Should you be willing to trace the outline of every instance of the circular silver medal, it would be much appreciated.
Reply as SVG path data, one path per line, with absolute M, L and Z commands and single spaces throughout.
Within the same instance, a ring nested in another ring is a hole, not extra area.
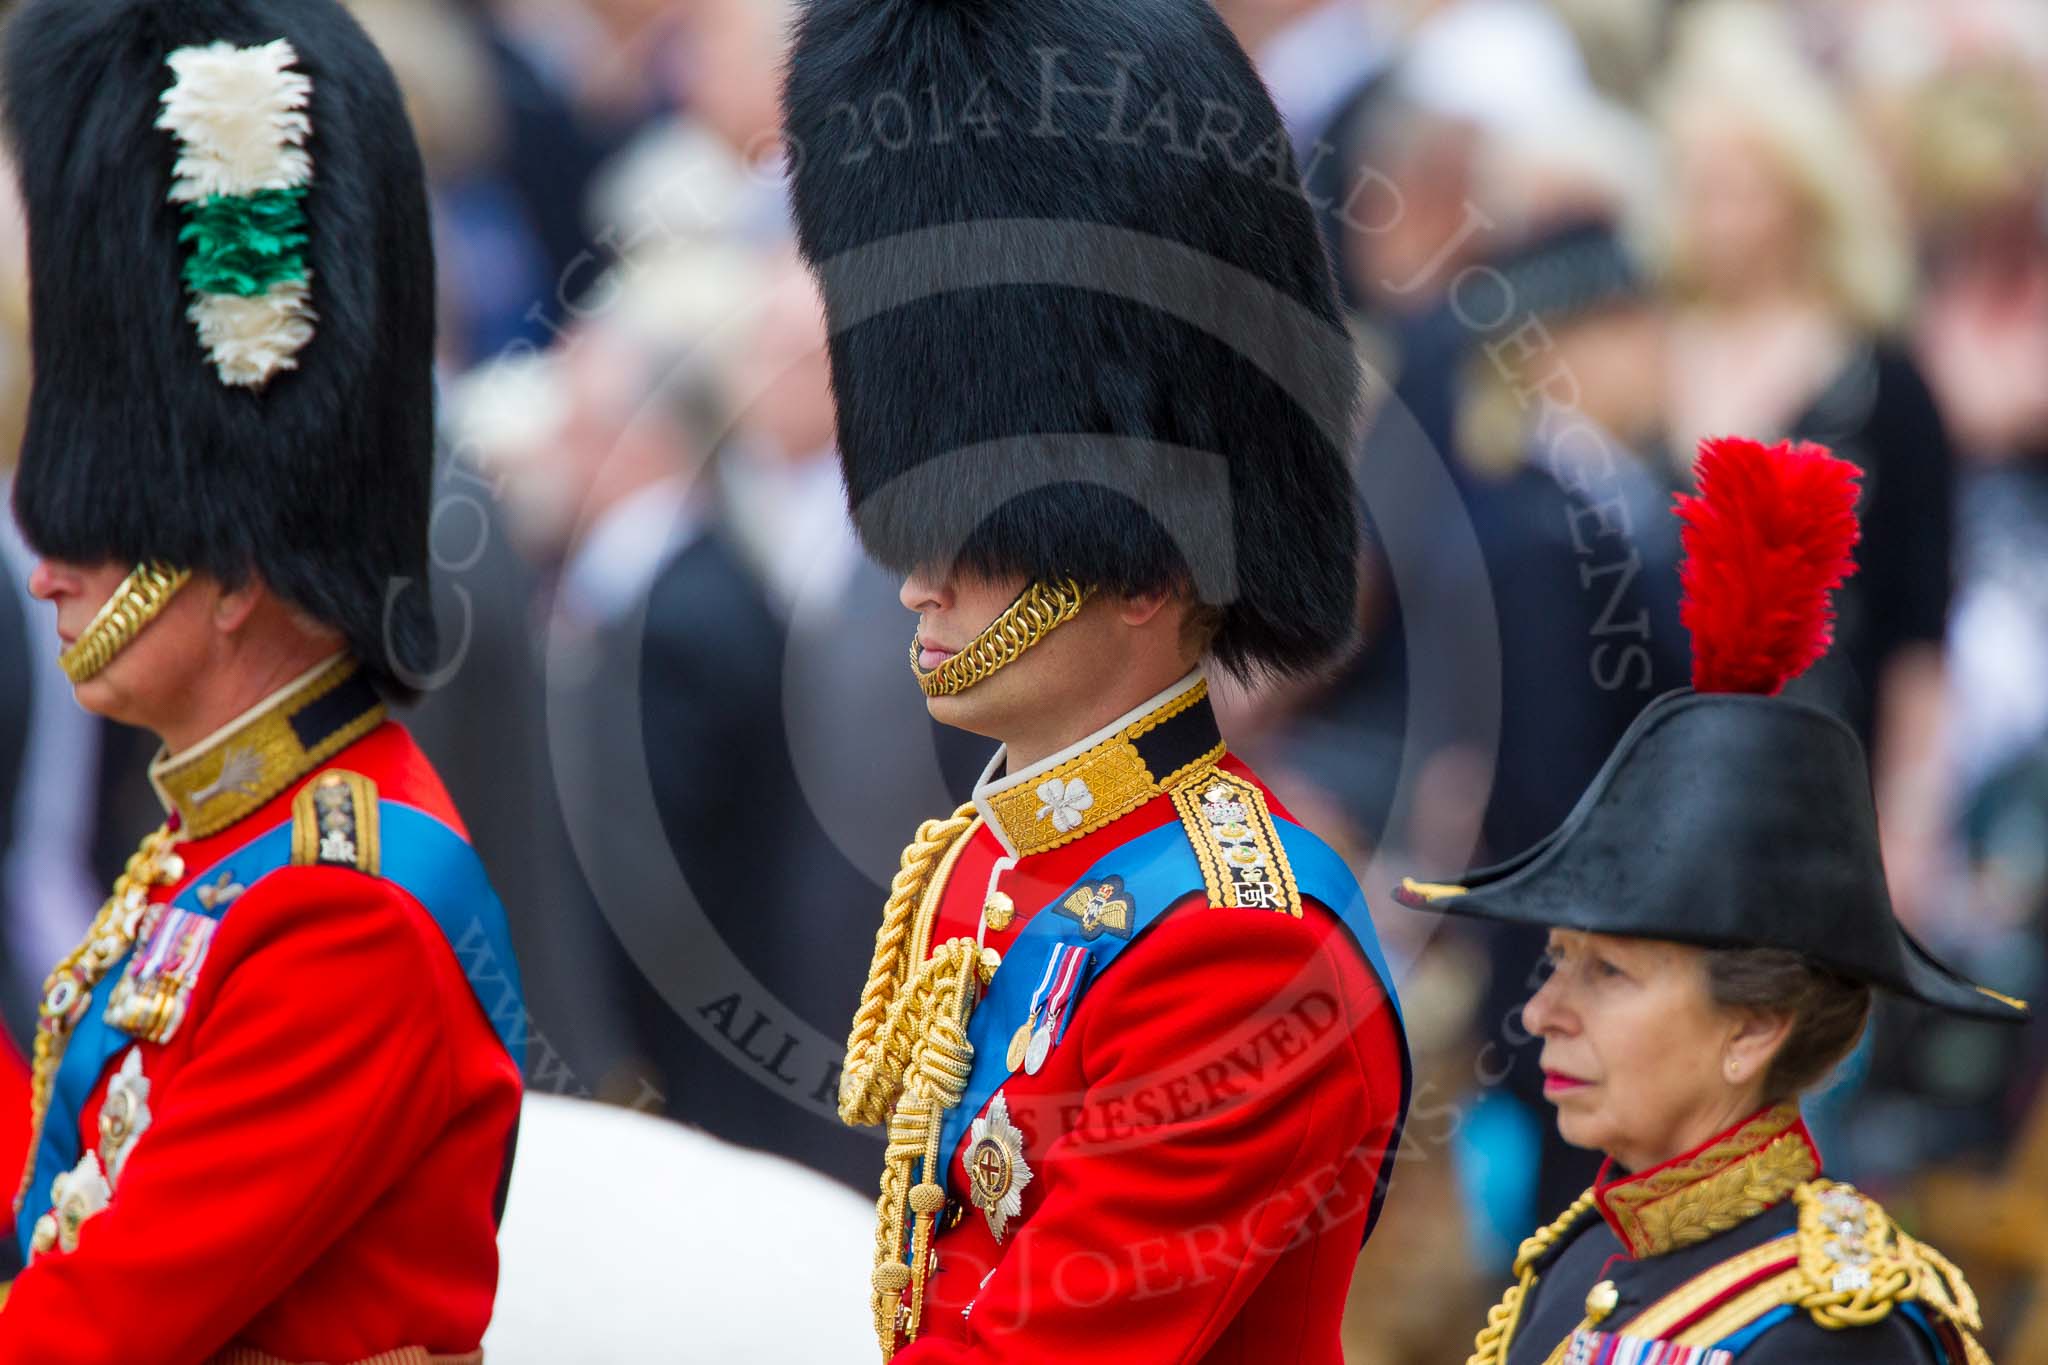
M 1039 1072 L 1047 1058 L 1052 1044 L 1052 1034 L 1050 1023 L 1040 1026 L 1033 1034 L 1027 1049 L 1025 1059 L 1026 1074 L 1035 1075 Z

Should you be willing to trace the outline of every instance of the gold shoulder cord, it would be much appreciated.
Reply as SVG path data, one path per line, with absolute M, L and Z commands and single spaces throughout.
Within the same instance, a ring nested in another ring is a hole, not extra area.
M 910 648 L 910 663 L 922 691 L 930 698 L 960 694 L 1012 663 L 1027 650 L 1078 614 L 1094 591 L 1071 579 L 1057 584 L 1034 582 L 999 616 L 960 651 L 929 672 L 920 666 L 921 637 L 914 636 Z
M 946 1204 L 938 1145 L 944 1116 L 963 1096 L 974 1053 L 965 1036 L 968 1017 L 988 974 L 982 951 L 974 939 L 954 939 L 926 958 L 939 901 L 959 855 L 979 821 L 968 804 L 947 820 L 926 822 L 904 853 L 886 905 L 869 978 L 854 1022 L 841 1079 L 840 1116 L 850 1126 L 887 1123 L 888 1139 L 878 1201 L 874 1267 L 871 1285 L 874 1327 L 884 1361 L 894 1354 L 898 1332 L 916 1338 L 937 1218 Z M 907 1217 L 914 1219 L 907 1263 L 903 1239 Z M 911 1187 L 913 1168 L 921 1159 L 926 1179 Z M 912 1292 L 907 1315 L 900 1300 L 906 1287 Z
M 1944 1319 L 1960 1339 L 1968 1365 L 1990 1365 L 1990 1357 L 1973 1334 L 1983 1330 L 1977 1298 L 1957 1267 L 1939 1252 L 1903 1233 L 1877 1203 L 1846 1184 L 1818 1179 L 1797 1189 L 1799 1267 L 1788 1301 L 1809 1313 L 1818 1325 L 1835 1330 L 1873 1325 L 1888 1316 L 1899 1302 L 1920 1302 Z
M 47 977 L 34 1040 L 30 1104 L 30 1142 L 15 1205 L 18 1210 L 28 1197 L 49 1100 L 70 1035 L 87 1008 L 92 992 L 112 966 L 127 953 L 143 930 L 151 909 L 147 896 L 151 887 L 173 885 L 183 876 L 182 860 L 173 850 L 178 838 L 165 826 L 146 837 L 117 880 L 79 947 L 66 956 Z
M 1529 1293 L 1537 1278 L 1536 1263 L 1595 1206 L 1595 1192 L 1589 1188 L 1555 1221 L 1522 1242 L 1512 1269 L 1518 1281 L 1509 1287 L 1500 1303 L 1489 1311 L 1486 1325 L 1476 1336 L 1474 1350 L 1465 1365 L 1503 1365 Z

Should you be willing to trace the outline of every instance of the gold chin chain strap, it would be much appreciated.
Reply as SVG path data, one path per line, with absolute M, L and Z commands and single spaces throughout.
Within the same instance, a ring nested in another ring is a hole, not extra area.
M 59 662 L 70 681 L 77 686 L 96 676 L 151 623 L 190 578 L 190 570 L 174 570 L 161 563 L 139 564 L 120 584 L 77 640 L 62 653 Z
M 1489 1311 L 1486 1326 L 1477 1334 L 1474 1350 L 1465 1365 L 1503 1365 L 1530 1291 L 1537 1279 L 1536 1264 L 1578 1221 L 1592 1211 L 1595 1205 L 1595 1192 L 1589 1188 L 1555 1221 L 1522 1242 L 1513 1267 L 1518 1282 L 1509 1287 L 1500 1303 Z
M 1095 590 L 1070 579 L 1056 584 L 1033 583 L 994 621 L 960 651 L 930 671 L 920 667 L 921 638 L 915 636 L 910 647 L 911 666 L 921 688 L 927 698 L 961 694 L 1011 663 L 1057 628 L 1074 618 Z
M 184 875 L 183 861 L 174 850 L 178 838 L 165 826 L 147 836 L 115 882 L 111 894 L 97 914 L 82 943 L 57 965 L 46 981 L 35 1034 L 30 1102 L 31 1139 L 15 1205 L 18 1211 L 30 1192 L 42 1130 L 54 1083 L 72 1031 L 83 1016 L 95 987 L 132 946 L 142 931 L 151 908 L 147 895 L 152 887 L 173 885 Z
M 926 821 L 904 854 L 887 902 L 869 978 L 850 1035 L 840 1090 L 840 1116 L 850 1126 L 886 1123 L 888 1139 L 878 1201 L 874 1268 L 871 1285 L 874 1326 L 884 1361 L 894 1354 L 899 1333 L 916 1338 L 938 1216 L 946 1205 L 939 1140 L 945 1113 L 961 1101 L 974 1053 L 965 1036 L 968 1017 L 994 967 L 973 939 L 953 939 L 925 958 L 939 901 L 952 865 L 977 822 L 970 804 L 946 820 Z M 921 1160 L 924 1180 L 912 1186 L 913 1171 Z M 907 1288 L 912 1296 L 906 1309 L 901 1297 Z

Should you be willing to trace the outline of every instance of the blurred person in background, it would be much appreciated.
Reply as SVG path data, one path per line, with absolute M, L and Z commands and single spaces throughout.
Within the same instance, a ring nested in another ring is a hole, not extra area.
M 1663 509 L 1674 484 L 1664 457 L 1664 327 L 1657 299 L 1633 245 L 1654 147 L 1643 125 L 1574 76 L 1555 85 L 1546 117 L 1485 114 L 1487 98 L 1518 108 L 1508 94 L 1460 95 L 1453 84 L 1433 97 L 1448 108 L 1462 101 L 1475 133 L 1465 204 L 1491 227 L 1472 239 L 1473 264 L 1453 271 L 1454 289 L 1409 330 L 1433 367 L 1404 373 L 1366 444 L 1367 457 L 1419 481 L 1426 463 L 1442 462 L 1457 490 L 1444 514 L 1463 518 L 1476 538 L 1477 558 L 1456 554 L 1441 537 L 1419 588 L 1373 621 L 1364 655 L 1329 690 L 1288 719 L 1266 745 L 1278 764 L 1328 794 L 1372 843 L 1398 814 L 1388 809 L 1395 765 L 1414 738 L 1405 733 L 1410 668 L 1403 624 L 1411 613 L 1465 613 L 1492 604 L 1478 630 L 1498 653 L 1499 691 L 1469 698 L 1471 711 L 1499 719 L 1495 734 L 1458 733 L 1425 757 L 1412 837 L 1422 850 L 1450 845 L 1461 827 L 1496 856 L 1527 845 L 1561 820 L 1610 748 L 1649 699 L 1683 681 L 1690 658 L 1676 612 L 1676 536 Z M 1469 1213 L 1481 1237 L 1510 1248 L 1539 1208 L 1575 1195 L 1591 1167 L 1541 1120 L 1541 1084 L 1531 1041 L 1515 1020 L 1542 945 L 1530 932 L 1491 926 L 1472 932 L 1488 964 L 1475 1017 L 1484 1094 L 1456 1139 L 1469 1184 Z M 1460 68 L 1444 51 L 1403 80 L 1449 81 Z
M 1675 311 L 1670 386 L 1678 451 L 1701 432 L 1729 426 L 1820 440 L 1863 469 L 1858 573 L 1839 596 L 1839 621 L 1830 653 L 1792 689 L 1848 719 L 1869 751 L 1891 893 L 1900 917 L 1940 950 L 2009 994 L 2032 991 L 2041 979 L 2040 953 L 2014 954 L 2011 934 L 1951 890 L 1963 870 L 1954 819 L 1960 795 L 1948 745 L 1952 719 L 1944 651 L 1955 568 L 1974 548 L 1955 539 L 1956 469 L 1945 419 L 1908 348 L 1916 282 L 1902 199 L 1840 95 L 1799 48 L 1786 13 L 1742 0 L 1710 0 L 1681 20 L 1661 112 L 1673 163 L 1667 261 Z M 1868 1182 L 1897 1180 L 1926 1164 L 1995 1142 L 2016 1042 L 1881 1004 L 1868 1042 L 1812 1113 L 1840 1163 Z
M 663 51 L 668 80 L 682 93 L 681 108 L 651 122 L 605 166 L 593 190 L 590 215 L 598 240 L 629 244 L 715 232 L 771 250 L 789 239 L 785 153 L 776 101 L 777 81 L 795 0 L 690 0 L 676 7 L 674 39 Z
M 567 97 L 585 123 L 594 127 L 630 128 L 667 107 L 676 95 L 662 71 L 668 45 L 674 35 L 679 0 L 464 0 L 474 10 L 487 14 L 493 27 L 553 89 Z
M 761 577 L 779 614 L 787 619 L 806 592 L 835 597 L 861 556 L 846 510 L 837 453 L 824 312 L 815 284 L 792 248 L 775 252 L 764 274 L 761 304 L 736 361 L 736 382 L 748 401 L 737 416 L 727 455 L 717 468 L 721 499 L 734 536 Z
M 1395 40 L 1402 6 L 1397 0 L 1224 0 L 1216 7 L 1252 59 L 1273 96 L 1302 167 L 1308 167 L 1325 151 L 1332 120 L 1380 76 Z
M 1819 70 L 1802 56 L 1783 13 L 1752 0 L 1708 0 L 1683 15 L 1661 108 L 1671 155 L 1672 189 L 1666 224 L 1674 315 L 1668 376 L 1675 452 L 1689 452 L 1704 433 L 1732 428 L 1822 441 L 1865 469 L 1861 571 L 1842 596 L 1836 645 L 1799 688 L 1849 721 L 1871 752 L 1895 896 L 1906 922 L 1918 924 L 1943 858 L 1944 783 L 1940 759 L 1944 689 L 1942 649 L 1949 603 L 1954 469 L 1946 427 L 1902 336 L 1913 291 L 1913 265 L 1900 206 L 1872 151 Z
M 559 313 L 557 279 L 524 205 L 503 174 L 511 128 L 506 93 L 485 37 L 453 0 L 354 0 L 352 10 L 394 67 L 419 137 L 433 199 L 437 248 L 445 265 L 440 277 L 439 339 L 443 363 L 455 373 L 519 340 L 538 345 L 548 340 L 547 323 Z
M 1504 300 L 1507 324 L 1475 338 L 1465 359 L 1457 455 L 1465 481 L 1464 504 L 1479 542 L 1498 623 L 1501 671 L 1498 748 L 1469 759 L 1492 774 L 1478 823 L 1483 856 L 1499 857 L 1533 842 L 1564 818 L 1606 754 L 1650 699 L 1684 682 L 1691 660 L 1679 621 L 1676 585 L 1677 540 L 1666 510 L 1672 486 L 1661 463 L 1663 323 L 1641 267 L 1611 225 L 1570 219 L 1493 262 Z M 1498 1231 L 1505 1211 L 1556 1206 L 1584 1187 L 1587 1164 L 1540 1121 L 1541 1079 L 1530 1038 L 1514 1021 L 1541 953 L 1540 937 L 1506 926 L 1483 932 L 1491 968 L 1480 1015 L 1494 1054 L 1486 1105 L 1520 1102 L 1515 1114 L 1488 1112 L 1488 1129 L 1504 1143 L 1527 1141 L 1542 1154 L 1534 1166 L 1498 1146 L 1481 1160 L 1498 1182 L 1479 1203 Z M 1435 762 L 1458 766 L 1459 755 L 1443 754 Z
M 718 879 L 729 850 L 749 848 L 745 810 L 762 799 L 740 755 L 768 732 L 758 693 L 773 680 L 758 662 L 773 642 L 772 618 L 712 517 L 704 471 L 725 423 L 732 380 L 713 355 L 719 334 L 742 335 L 760 272 L 750 255 L 697 244 L 685 251 L 652 253 L 611 269 L 577 305 L 583 320 L 545 354 L 486 365 L 456 387 L 456 441 L 476 454 L 481 482 L 498 488 L 503 530 L 532 571 L 536 610 L 517 613 L 530 694 L 522 724 L 533 739 L 539 788 L 521 794 L 549 848 L 526 936 L 536 944 L 532 1007 L 542 1028 L 561 1043 L 573 1088 L 621 1103 L 703 1113 L 708 1099 L 669 1055 L 686 1031 L 623 944 L 681 917 L 674 877 L 703 905 L 736 890 Z M 641 661 L 673 649 L 732 659 L 726 684 L 643 686 Z M 663 811 L 634 810 L 644 823 L 630 831 L 615 812 L 635 791 L 622 777 L 638 770 L 666 794 Z M 675 802 L 716 772 L 731 801 L 684 811 Z M 486 670 L 458 674 L 445 694 L 502 689 L 505 680 Z M 694 711 L 706 723 L 684 735 L 681 726 Z
M 600 1097 L 656 1109 L 734 1142 L 781 1154 L 862 1186 L 875 1158 L 871 1141 L 801 1107 L 815 1076 L 795 1095 L 762 1063 L 804 1029 L 838 1031 L 856 992 L 831 949 L 861 952 L 869 930 L 819 908 L 871 899 L 886 885 L 905 808 L 947 797 L 921 707 L 878 704 L 868 677 L 900 682 L 900 647 L 862 665 L 847 656 L 848 620 L 895 596 L 859 558 L 840 496 L 816 289 L 790 256 L 702 239 L 656 243 L 620 264 L 577 309 L 585 320 L 541 361 L 503 361 L 461 386 L 462 419 L 506 493 L 507 528 L 553 589 L 546 617 L 546 745 L 563 826 L 562 880 L 533 931 L 562 948 L 534 968 L 535 1012 L 552 1035 L 579 1039 L 573 1071 Z M 727 951 L 739 971 L 727 989 L 676 970 Z M 850 707 L 869 720 L 836 750 L 813 741 Z M 729 1001 L 732 992 L 786 1024 L 764 1033 Z
M 1956 591 L 1948 638 L 1947 761 L 1965 895 L 1950 897 L 1947 951 L 2013 995 L 2035 995 L 2048 979 L 2048 884 L 2043 793 L 2048 790 L 2048 388 L 2040 380 L 2048 371 L 2048 9 L 1998 0 L 1961 0 L 1937 7 L 1893 3 L 1873 7 L 1852 36 L 1854 86 L 1905 187 L 1925 253 L 1925 287 L 1914 342 L 1955 436 L 1960 464 L 1956 519 Z M 1886 1077 L 1914 1103 L 1893 1102 L 1866 1116 L 1893 1132 L 1901 1167 L 1962 1154 L 1991 1156 L 2026 1130 L 2018 1115 L 2039 1104 L 2044 1047 L 1917 1018 Z
M 1957 512 L 1958 580 L 1950 653 L 1954 690 L 1950 743 L 1965 791 L 2048 735 L 2048 533 L 2048 340 L 2048 9 L 1974 1 L 1936 8 L 1891 6 L 1882 51 L 1919 53 L 1920 63 L 1904 72 L 1870 71 L 1863 76 L 1907 185 L 1929 259 L 1915 346 L 1953 431 L 1962 463 Z
M 895 873 L 902 828 L 934 807 L 956 804 L 987 756 L 971 738 L 936 724 L 902 685 L 902 648 L 892 628 L 903 619 L 896 581 L 862 555 L 845 502 L 827 357 L 826 321 L 816 284 L 792 250 L 777 250 L 764 258 L 756 310 L 739 342 L 734 363 L 737 410 L 715 470 L 720 517 L 774 623 L 778 639 L 761 654 L 775 681 L 761 701 L 777 733 L 755 747 L 779 777 L 768 838 L 792 920 L 757 915 L 768 939 L 801 944 L 802 966 L 784 961 L 776 977 L 792 988 L 784 998 L 825 1031 L 833 1031 L 858 1003 L 858 983 L 837 967 L 870 947 L 872 932 L 859 918 L 816 913 L 823 907 L 868 903 L 885 894 Z M 875 1153 L 860 1138 L 841 1131 L 834 1152 L 862 1146 L 858 1173 L 834 1162 L 832 1172 L 863 1188 L 870 1186 Z
M 1378 481 L 1407 516 L 1438 465 L 1448 472 L 1459 496 L 1431 509 L 1435 515 L 1466 517 L 1461 499 L 1476 473 L 1457 451 L 1465 378 L 1479 370 L 1488 331 L 1529 324 L 1521 340 L 1541 339 L 1544 319 L 1521 313 L 1488 259 L 1567 225 L 1597 219 L 1612 208 L 1614 174 L 1587 175 L 1605 153 L 1625 153 L 1594 119 L 1571 123 L 1597 152 L 1563 154 L 1572 136 L 1545 136 L 1559 121 L 1532 118 L 1538 108 L 1557 114 L 1594 104 L 1568 33 L 1537 5 L 1476 0 L 1438 12 L 1405 41 L 1383 79 L 1387 90 L 1356 110 L 1359 138 L 1339 142 L 1322 164 L 1341 167 L 1329 188 L 1349 187 L 1347 198 L 1324 218 L 1340 279 L 1350 281 L 1353 328 L 1368 369 L 1384 382 L 1369 385 L 1364 457 L 1379 467 Z M 1403 743 L 1404 613 L 1423 604 L 1398 602 L 1375 540 L 1368 536 L 1360 612 L 1365 646 L 1328 687 L 1266 694 L 1244 712 L 1239 731 L 1253 737 L 1285 718 L 1300 737 L 1324 728 L 1345 759 L 1315 766 L 1317 781 L 1344 806 L 1351 826 L 1371 844 L 1380 838 Z M 1482 463 L 1513 466 L 1522 460 L 1522 413 L 1488 425 L 1495 448 Z M 1459 592 L 1448 588 L 1425 611 L 1459 612 Z M 1533 388 L 1518 405 L 1532 425 L 1543 405 Z M 1510 146 L 1527 153 L 1531 169 L 1517 170 Z M 1311 739 L 1288 746 L 1309 759 L 1317 747 Z M 1325 206 L 1311 174 L 1310 203 Z M 1470 294 L 1450 298 L 1454 282 Z M 1579 287 L 1550 291 L 1561 299 Z
M 506 130 L 495 169 L 518 202 L 547 259 L 549 281 L 589 268 L 594 245 L 585 205 L 598 169 L 650 120 L 665 115 L 677 94 L 656 77 L 670 28 L 671 0 L 458 0 L 496 67 Z M 567 299 L 591 280 L 570 281 L 544 304 L 549 320 L 558 322 Z

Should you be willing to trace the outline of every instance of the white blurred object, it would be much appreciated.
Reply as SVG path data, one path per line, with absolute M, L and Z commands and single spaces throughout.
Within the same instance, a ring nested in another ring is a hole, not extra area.
M 625 258 L 693 242 L 747 243 L 767 250 L 787 240 L 790 231 L 786 198 L 787 174 L 779 149 L 764 149 L 750 160 L 698 120 L 681 116 L 656 122 L 632 140 L 600 170 L 593 185 L 586 216 L 594 239 Z
M 525 352 L 493 358 L 449 383 L 443 395 L 443 421 L 456 457 L 463 467 L 484 479 L 505 510 L 511 535 L 523 552 L 536 556 L 566 540 L 580 503 L 573 472 L 558 455 L 570 410 L 570 398 L 560 357 L 553 352 Z
M 839 1184 L 786 1160 L 742 1149 L 666 1120 L 592 1102 L 529 1093 L 501 1237 L 501 1270 L 495 1317 L 484 1343 L 488 1365 L 691 1365 L 743 1361 L 753 1365 L 823 1365 L 868 1361 L 874 1352 L 866 1285 L 873 1243 L 873 1204 Z
M 1443 116 L 1461 118 L 1485 130 L 1516 127 L 1529 121 L 1556 118 L 1560 109 L 1589 101 L 1596 95 L 1573 33 L 1552 9 L 1536 0 L 1455 0 L 1431 13 L 1412 33 L 1397 76 L 1398 92 L 1419 107 Z

